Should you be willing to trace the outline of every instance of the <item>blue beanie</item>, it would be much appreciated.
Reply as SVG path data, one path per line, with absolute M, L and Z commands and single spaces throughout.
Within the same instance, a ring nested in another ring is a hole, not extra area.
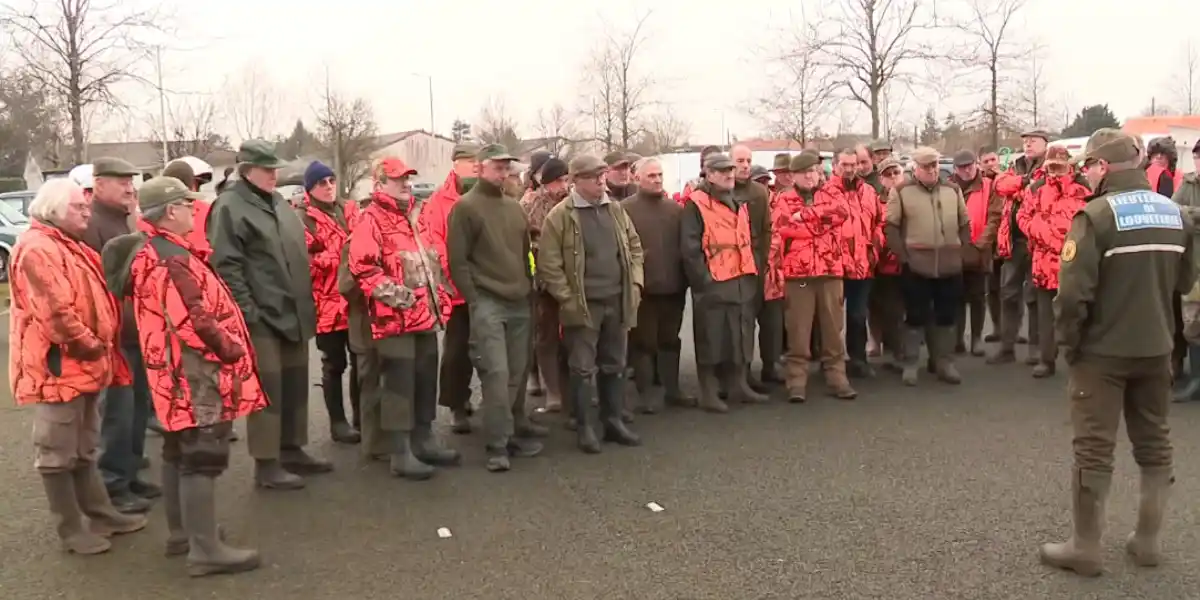
M 304 173 L 304 187 L 306 191 L 311 191 L 318 183 L 326 178 L 335 177 L 335 174 L 331 168 L 319 161 L 313 161 L 306 169 Z

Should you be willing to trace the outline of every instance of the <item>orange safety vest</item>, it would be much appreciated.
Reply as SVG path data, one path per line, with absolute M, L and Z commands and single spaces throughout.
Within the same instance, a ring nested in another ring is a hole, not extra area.
M 709 270 L 713 281 L 720 282 L 731 280 L 744 275 L 756 275 L 757 271 L 752 248 L 752 241 L 748 205 L 741 205 L 736 213 L 725 204 L 712 198 L 703 191 L 696 190 L 691 193 L 690 200 L 696 204 L 704 224 L 704 232 L 701 240 Z

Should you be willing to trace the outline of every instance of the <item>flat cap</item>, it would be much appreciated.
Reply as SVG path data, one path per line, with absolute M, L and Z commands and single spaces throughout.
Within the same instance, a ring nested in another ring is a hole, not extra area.
M 622 164 L 627 165 L 632 164 L 628 153 L 620 151 L 613 151 L 604 156 L 603 161 L 608 167 L 617 167 Z
M 726 154 L 719 152 L 715 152 L 704 157 L 702 168 L 708 170 L 720 170 L 731 169 L 735 167 L 733 160 Z
M 529 166 L 530 172 L 535 174 L 542 169 L 545 163 L 555 155 L 547 150 L 539 150 L 531 154 Z
M 955 154 L 953 158 L 953 166 L 960 167 L 968 166 L 977 162 L 977 157 L 971 150 L 961 150 Z
M 790 166 L 792 157 L 789 153 L 777 153 L 773 159 L 772 171 L 785 171 L 790 170 Z
M 237 162 L 267 169 L 278 169 L 284 167 L 287 163 L 276 156 L 274 144 L 262 139 L 251 139 L 243 142 L 237 153 Z
M 138 191 L 137 197 L 140 210 L 144 212 L 184 200 L 195 200 L 202 199 L 203 195 L 193 192 L 181 181 L 173 177 L 159 176 L 151 179 L 143 183 Z
M 887 152 L 893 151 L 892 145 L 887 140 L 877 139 L 871 142 L 868 147 L 871 152 L 889 151 Z
M 936 149 L 927 146 L 915 148 L 912 154 L 912 159 L 916 165 L 927 165 L 938 162 L 940 154 Z
M 1043 129 L 1036 128 L 1031 130 L 1026 131 L 1021 134 L 1020 138 L 1033 137 L 1040 138 L 1044 140 L 1049 141 L 1051 137 L 1047 131 Z
M 898 160 L 892 157 L 888 157 L 880 162 L 877 167 L 878 172 L 881 174 L 892 168 L 902 170 L 902 166 Z
M 569 163 L 568 167 L 568 171 L 571 176 L 584 175 L 590 175 L 607 169 L 609 166 L 605 161 L 594 155 L 584 154 L 572 158 Z
M 474 159 L 480 150 L 478 145 L 466 143 L 455 144 L 452 153 L 452 161 L 455 161 L 463 159 Z
M 162 176 L 176 179 L 184 183 L 189 189 L 194 187 L 196 178 L 193 167 L 187 162 L 182 160 L 173 160 L 164 169 Z
M 792 157 L 789 168 L 793 172 L 799 172 L 808 170 L 820 164 L 821 160 L 819 154 L 805 151 Z
M 479 149 L 475 156 L 480 161 L 490 160 L 499 161 L 514 161 L 518 159 L 509 153 L 506 147 L 500 144 L 488 144 Z
M 1116 128 L 1102 128 L 1093 133 L 1089 138 L 1082 153 L 1076 157 L 1075 162 L 1084 163 L 1090 160 L 1102 160 L 1109 163 L 1123 163 L 1137 161 L 1141 153 L 1138 143 L 1133 137 Z
M 750 180 L 758 180 L 764 178 L 770 179 L 771 173 L 764 167 L 760 165 L 752 165 L 750 173 Z
M 142 173 L 129 162 L 119 158 L 107 157 L 103 157 L 92 160 L 93 177 L 131 177 Z

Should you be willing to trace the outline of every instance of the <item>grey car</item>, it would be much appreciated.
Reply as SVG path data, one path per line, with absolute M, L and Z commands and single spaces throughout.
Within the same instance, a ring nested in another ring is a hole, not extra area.
M 15 192 L 0 195 L 0 283 L 7 283 L 9 261 L 18 236 L 29 228 L 30 221 L 21 208 L 16 207 L 18 202 L 24 202 L 20 206 L 26 209 L 33 196 L 33 192 Z M 28 194 L 28 199 L 24 198 L 23 194 Z

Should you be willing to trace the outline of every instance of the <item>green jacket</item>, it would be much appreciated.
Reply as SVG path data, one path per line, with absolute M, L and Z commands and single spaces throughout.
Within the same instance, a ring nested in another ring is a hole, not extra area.
M 280 337 L 293 342 L 306 342 L 315 335 L 315 313 L 304 226 L 295 212 L 277 192 L 267 194 L 253 187 L 243 179 L 225 188 L 213 204 L 205 228 L 213 252 L 209 262 L 228 287 L 243 313 L 248 327 L 264 326 Z
M 1200 174 L 1190 173 L 1184 176 L 1182 184 L 1174 193 L 1172 199 L 1181 206 L 1183 212 L 1192 218 L 1193 226 L 1192 230 L 1194 247 L 1193 262 L 1200 262 Z M 1198 282 L 1188 294 L 1188 301 L 1200 302 L 1200 282 Z
M 1054 301 L 1056 330 L 1060 345 L 1066 346 L 1068 362 L 1081 354 L 1121 358 L 1164 357 L 1172 353 L 1174 320 L 1173 296 L 1190 291 L 1194 278 L 1192 217 L 1152 190 L 1143 171 L 1136 169 L 1109 173 L 1100 183 L 1083 210 L 1076 213 L 1062 249 L 1058 292 Z
M 585 258 L 581 227 L 573 194 L 558 204 L 546 216 L 539 241 L 539 253 L 537 265 L 538 277 L 547 290 L 560 304 L 560 320 L 564 327 L 581 326 L 594 328 L 584 295 L 584 272 Z M 623 265 L 622 292 L 622 318 L 626 327 L 634 328 L 643 284 L 643 252 L 640 239 L 633 223 L 619 202 L 610 201 L 603 205 L 613 217 L 618 233 L 619 252 Z

